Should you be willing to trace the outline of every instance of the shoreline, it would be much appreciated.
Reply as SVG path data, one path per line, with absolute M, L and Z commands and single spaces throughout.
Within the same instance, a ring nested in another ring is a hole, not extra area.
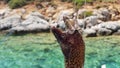
M 66 3 L 65 1 L 65 4 L 61 5 L 60 4 L 64 2 L 59 2 L 55 4 L 58 4 L 57 7 L 56 7 L 49 5 L 45 4 L 45 2 L 41 3 L 41 5 L 42 5 L 43 5 L 43 3 L 45 8 L 37 9 L 34 4 L 30 4 L 26 5 L 21 8 L 15 9 L 11 9 L 7 7 L 3 9 L 0 9 L 1 13 L 0 11 L 0 31 L 6 29 L 10 30 L 14 30 L 14 31 L 19 33 L 22 32 L 29 33 L 33 32 L 32 33 L 50 32 L 49 24 L 51 24 L 55 26 L 59 26 L 60 28 L 64 29 L 66 28 L 62 20 L 64 15 L 66 15 L 68 16 L 74 13 L 73 9 L 73 5 L 70 3 Z M 78 12 L 80 17 L 79 16 L 78 22 L 81 29 L 83 29 L 83 34 L 86 34 L 86 37 L 95 37 L 99 35 L 102 36 L 106 36 L 115 34 L 116 35 L 120 35 L 120 11 L 118 6 L 120 6 L 120 5 L 119 5 L 115 3 L 107 3 L 109 4 L 102 3 L 98 4 L 100 5 L 95 5 L 95 3 L 92 4 L 94 5 L 85 5 L 81 8 L 80 8 Z M 87 17 L 84 18 L 84 13 L 85 13 Z M 35 9 L 32 9 L 33 8 Z M 33 21 L 35 22 L 32 22 Z M 111 23 L 112 22 L 114 23 Z

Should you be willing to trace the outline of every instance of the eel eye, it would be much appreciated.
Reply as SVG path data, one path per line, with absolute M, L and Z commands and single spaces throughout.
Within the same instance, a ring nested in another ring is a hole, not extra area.
M 64 40 L 66 38 L 64 34 L 60 36 L 63 38 Z

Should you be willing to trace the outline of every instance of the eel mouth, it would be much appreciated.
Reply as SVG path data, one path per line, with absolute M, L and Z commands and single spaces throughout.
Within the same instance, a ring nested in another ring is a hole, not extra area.
M 62 36 L 64 34 L 62 30 L 61 30 L 57 28 L 53 27 L 51 28 L 52 32 L 58 41 L 59 42 L 64 39 Z
M 54 35 L 58 41 L 59 43 L 64 41 L 66 38 L 67 37 L 71 36 L 72 34 L 73 36 L 76 30 L 75 26 L 75 21 L 74 23 L 71 19 L 70 21 L 68 17 L 63 17 L 63 21 L 64 21 L 66 27 L 64 31 L 54 26 L 52 27 L 51 25 L 51 30 Z M 74 24 L 72 24 L 73 22 Z

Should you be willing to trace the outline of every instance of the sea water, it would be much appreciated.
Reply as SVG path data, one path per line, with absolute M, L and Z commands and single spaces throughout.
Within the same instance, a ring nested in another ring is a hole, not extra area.
M 9 38 L 0 45 L 0 68 L 64 68 L 64 58 L 59 45 L 54 37 L 51 33 L 42 33 L 40 34 L 31 34 L 19 35 L 15 35 L 9 36 Z M 101 68 L 101 66 L 105 64 L 106 68 L 120 68 L 120 40 L 119 42 L 120 37 L 118 36 L 108 36 L 106 37 L 102 37 L 88 38 L 84 38 L 85 43 L 86 47 L 85 54 L 85 68 Z M 2 37 L 4 36 L 0 35 L 0 39 L 4 38 Z

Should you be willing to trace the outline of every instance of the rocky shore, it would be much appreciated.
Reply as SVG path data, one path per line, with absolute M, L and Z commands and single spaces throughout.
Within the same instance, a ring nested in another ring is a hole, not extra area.
M 72 18 L 72 14 L 74 14 L 73 7 L 70 5 L 65 7 L 60 5 L 56 6 L 46 4 L 41 4 L 36 7 L 37 9 L 39 8 L 40 10 L 29 11 L 25 8 L 31 8 L 29 7 L 24 7 L 19 9 L 15 9 L 13 10 L 7 7 L 5 8 L 0 9 L 0 32 L 2 31 L 6 31 L 25 32 L 49 32 L 50 30 L 50 25 L 56 26 L 62 29 L 65 29 L 66 27 L 63 20 L 63 16 L 67 16 L 71 18 Z M 118 8 L 114 6 L 106 5 L 108 6 L 93 7 L 83 6 L 83 7 L 79 9 L 78 14 L 79 17 L 77 21 L 79 26 L 82 30 L 82 34 L 86 36 L 87 37 L 105 36 L 112 35 L 120 35 L 120 11 L 118 6 Z M 43 5 L 43 8 L 39 6 Z M 45 7 L 46 6 L 48 7 Z

